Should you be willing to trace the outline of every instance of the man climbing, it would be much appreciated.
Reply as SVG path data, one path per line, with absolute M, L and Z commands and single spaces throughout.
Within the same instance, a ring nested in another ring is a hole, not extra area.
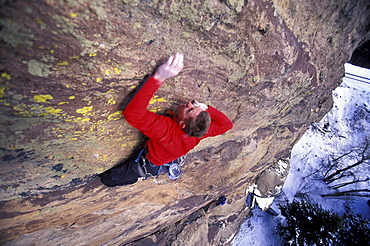
M 108 186 L 125 185 L 134 183 L 141 178 L 146 178 L 157 175 L 165 169 L 169 173 L 169 177 L 174 179 L 178 178 L 179 174 L 178 166 L 180 159 L 198 144 L 202 139 L 223 134 L 232 128 L 233 124 L 223 113 L 212 107 L 196 101 L 178 105 L 177 116 L 170 117 L 156 114 L 146 109 L 150 100 L 161 85 L 167 79 L 176 76 L 183 68 L 183 54 L 177 54 L 174 56 L 170 56 L 166 63 L 160 66 L 153 75 L 149 77 L 127 105 L 123 111 L 123 115 L 129 124 L 137 129 L 149 138 L 139 156 L 135 161 L 132 161 L 128 164 L 111 169 L 101 175 L 101 181 Z M 166 166 L 167 170 L 162 167 Z

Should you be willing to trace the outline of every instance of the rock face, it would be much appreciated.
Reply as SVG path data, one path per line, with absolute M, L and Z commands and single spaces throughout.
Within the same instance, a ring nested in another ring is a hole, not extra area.
M 197 229 L 179 225 L 183 233 L 168 233 L 167 242 L 187 240 L 191 235 L 203 245 L 224 243 L 233 233 L 215 229 L 227 224 L 237 223 L 245 214 L 243 203 L 246 187 L 251 184 L 259 173 L 277 161 L 289 157 L 291 149 L 310 123 L 321 119 L 331 107 L 331 91 L 340 83 L 343 72 L 343 64 L 349 60 L 353 51 L 369 34 L 369 2 L 365 0 L 290 1 L 286 0 L 219 1 L 215 0 L 187 1 L 176 0 L 154 1 L 129 0 L 29 1 L 0 1 L 0 43 L 1 163 L 1 242 L 16 245 L 96 244 L 121 245 L 151 235 L 147 240 L 160 242 L 159 232 L 196 214 L 200 218 L 191 220 Z M 214 106 L 227 114 L 234 121 L 234 128 L 225 135 L 203 141 L 189 156 L 182 178 L 175 182 L 164 177 L 124 187 L 108 188 L 100 184 L 96 175 L 127 159 L 139 148 L 145 139 L 121 118 L 121 110 L 145 76 L 153 71 L 170 54 L 182 51 L 185 55 L 185 68 L 180 75 L 162 86 L 150 104 L 150 110 L 161 113 L 177 103 L 195 99 Z M 225 207 L 216 207 L 207 215 L 204 208 L 221 195 L 227 195 L 229 201 Z M 206 237 L 193 234 L 205 230 Z

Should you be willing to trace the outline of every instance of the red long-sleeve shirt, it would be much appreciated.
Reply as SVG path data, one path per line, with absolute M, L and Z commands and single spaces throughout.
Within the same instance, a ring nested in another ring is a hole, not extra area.
M 210 115 L 211 119 L 211 124 L 209 129 L 205 136 L 201 138 L 191 137 L 186 134 L 177 123 L 176 120 L 166 116 L 156 114 L 148 110 L 147 109 L 148 103 L 162 83 L 151 76 L 131 100 L 124 110 L 123 115 L 129 124 L 136 128 L 150 139 L 147 142 L 148 153 L 147 157 L 154 165 L 162 165 L 170 162 L 187 153 L 197 145 L 204 138 L 220 135 L 231 129 L 233 127 L 233 123 L 221 112 L 211 106 L 208 107 L 207 111 Z

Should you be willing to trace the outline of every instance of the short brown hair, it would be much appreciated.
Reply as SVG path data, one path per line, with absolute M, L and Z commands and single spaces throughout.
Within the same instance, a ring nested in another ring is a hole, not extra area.
M 189 136 L 194 137 L 200 138 L 204 136 L 207 132 L 209 128 L 211 122 L 211 118 L 208 112 L 204 111 L 203 111 L 196 117 L 198 118 L 190 118 L 185 120 L 185 126 L 184 130 Z

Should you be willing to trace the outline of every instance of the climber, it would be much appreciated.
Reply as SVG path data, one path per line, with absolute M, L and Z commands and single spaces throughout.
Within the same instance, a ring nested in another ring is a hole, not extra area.
M 101 175 L 101 181 L 108 186 L 125 185 L 134 183 L 140 179 L 156 176 L 163 171 L 167 171 L 170 178 L 177 179 L 181 173 L 180 162 L 183 162 L 183 156 L 196 146 L 202 139 L 219 135 L 224 133 L 232 128 L 233 124 L 224 114 L 211 106 L 194 101 L 178 105 L 177 116 L 174 114 L 170 117 L 153 113 L 147 109 L 150 100 L 163 82 L 167 79 L 174 77 L 183 69 L 183 54 L 177 54 L 174 56 L 170 56 L 167 61 L 158 68 L 153 75 L 148 78 L 134 96 L 128 103 L 122 113 L 129 124 L 137 129 L 149 138 L 137 159 L 132 161 L 128 164 L 116 167 L 109 170 Z

